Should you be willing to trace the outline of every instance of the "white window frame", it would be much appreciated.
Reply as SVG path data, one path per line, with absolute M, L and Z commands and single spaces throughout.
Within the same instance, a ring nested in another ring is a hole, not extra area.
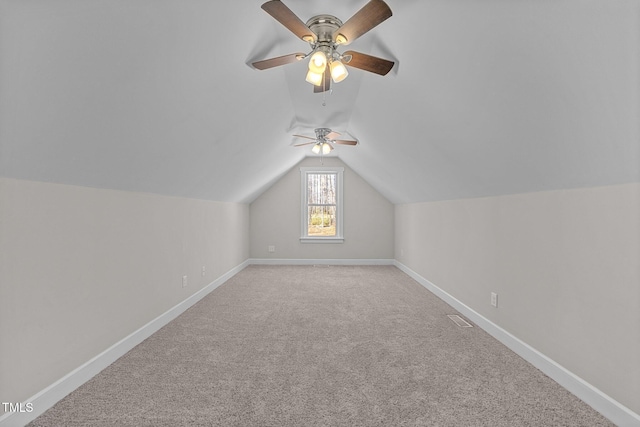
M 344 167 L 300 167 L 301 177 L 301 234 L 300 241 L 303 243 L 344 243 L 343 225 L 344 221 L 343 208 L 343 177 Z M 336 186 L 336 236 L 308 236 L 308 196 L 307 192 L 308 188 L 307 184 L 308 180 L 307 176 L 314 173 L 334 173 L 337 175 Z

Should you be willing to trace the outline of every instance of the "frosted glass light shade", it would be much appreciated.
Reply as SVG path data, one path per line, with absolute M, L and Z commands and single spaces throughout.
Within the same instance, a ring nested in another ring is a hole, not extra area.
M 337 60 L 333 60 L 330 65 L 331 74 L 332 78 L 335 83 L 341 82 L 343 80 L 348 76 L 348 72 L 346 68 L 343 63 Z
M 313 148 L 312 146 L 312 151 L 314 154 L 318 154 L 319 153 L 321 148 L 320 145 L 321 144 L 314 144 Z
M 306 81 L 316 86 L 319 86 L 322 82 L 323 73 L 316 73 L 310 70 L 309 70 L 306 77 Z
M 325 142 L 322 145 L 322 150 L 323 154 L 329 154 L 332 149 L 333 149 L 329 143 Z
M 309 70 L 313 72 L 318 74 L 323 73 L 326 67 L 327 62 L 327 58 L 324 52 L 320 51 L 316 51 L 311 57 L 309 64 Z

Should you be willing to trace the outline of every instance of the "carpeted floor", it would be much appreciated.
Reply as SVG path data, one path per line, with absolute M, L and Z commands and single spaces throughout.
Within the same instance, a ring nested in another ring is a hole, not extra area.
M 31 426 L 454 426 L 612 426 L 606 419 L 477 327 L 461 328 L 445 315 L 456 312 L 394 266 L 249 266 L 34 421 Z

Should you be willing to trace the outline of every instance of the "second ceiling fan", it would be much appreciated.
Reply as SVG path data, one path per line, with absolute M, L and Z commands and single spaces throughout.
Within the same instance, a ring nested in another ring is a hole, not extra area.
M 258 61 L 251 63 L 256 69 L 263 70 L 295 62 L 310 57 L 309 68 L 306 79 L 310 83 L 314 85 L 314 92 L 323 92 L 329 90 L 332 80 L 337 83 L 347 78 L 348 72 L 345 65 L 385 76 L 392 68 L 395 62 L 354 51 L 347 51 L 341 54 L 337 50 L 338 46 L 349 44 L 393 15 L 389 7 L 383 0 L 371 0 L 353 16 L 343 24 L 339 19 L 331 15 L 317 15 L 309 19 L 306 24 L 302 21 L 283 3 L 279 0 L 270 0 L 263 4 L 261 8 L 301 39 L 309 43 L 312 49 L 310 53 L 296 53 Z
M 296 147 L 309 145 L 313 144 L 312 151 L 313 153 L 318 154 L 322 151 L 322 154 L 329 154 L 334 148 L 332 144 L 348 145 L 353 146 L 357 145 L 359 141 L 355 140 L 337 139 L 341 134 L 338 132 L 333 131 L 329 128 L 316 128 L 315 130 L 316 138 L 303 135 L 292 135 L 295 137 L 311 140 L 311 142 L 306 142 L 295 144 Z

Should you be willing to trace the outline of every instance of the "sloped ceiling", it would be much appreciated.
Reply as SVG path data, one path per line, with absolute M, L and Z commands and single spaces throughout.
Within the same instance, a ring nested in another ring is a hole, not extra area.
M 184 0 L 0 0 L 0 176 L 226 201 L 249 202 L 308 154 L 308 148 L 292 148 L 292 133 L 312 134 L 315 127 L 331 127 L 360 139 L 358 147 L 339 147 L 333 152 L 395 204 L 640 181 L 640 0 L 386 0 L 395 15 L 348 47 L 398 62 L 385 78 L 350 68 L 350 76 L 327 95 L 315 94 L 304 80 L 305 62 L 263 71 L 248 66 L 252 61 L 295 52 L 307 52 L 309 47 L 259 8 L 263 0 L 240 1 Z M 345 21 L 364 5 L 366 0 L 284 0 L 285 4 L 304 21 L 316 14 L 330 13 Z

